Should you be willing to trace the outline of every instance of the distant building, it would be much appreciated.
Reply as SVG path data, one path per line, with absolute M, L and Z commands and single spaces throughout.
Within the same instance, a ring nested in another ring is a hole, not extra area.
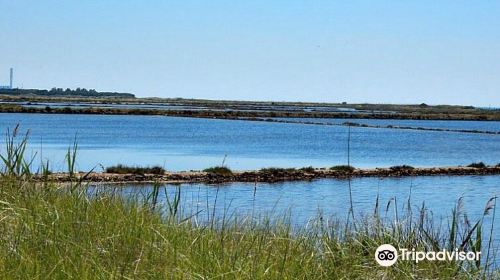
M 10 80 L 9 85 L 0 85 L 0 89 L 12 89 L 13 87 L 13 68 L 10 68 Z

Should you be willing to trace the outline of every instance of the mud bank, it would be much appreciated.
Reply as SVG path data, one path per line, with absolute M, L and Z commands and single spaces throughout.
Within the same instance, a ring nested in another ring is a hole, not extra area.
M 155 182 L 164 183 L 211 183 L 246 182 L 264 182 L 268 183 L 288 181 L 305 181 L 323 178 L 334 178 L 343 179 L 359 177 L 394 177 L 417 176 L 453 176 L 476 175 L 500 175 L 500 166 L 479 168 L 456 166 L 458 167 L 403 168 L 393 168 L 357 169 L 352 171 L 321 169 L 283 169 L 277 168 L 265 170 L 247 171 L 240 171 L 227 175 L 218 174 L 199 171 L 181 172 L 167 172 L 161 175 L 153 174 L 123 174 L 101 173 L 77 173 L 72 178 L 66 173 L 55 173 L 48 176 L 48 180 L 61 183 L 80 180 L 84 182 L 103 183 L 151 183 Z M 35 176 L 35 180 L 42 180 L 42 176 Z
M 466 133 L 481 134 L 500 135 L 500 131 L 473 130 L 463 129 L 432 128 L 426 127 L 403 126 L 393 125 L 372 125 L 353 122 L 334 123 L 322 122 L 303 121 L 287 120 L 268 119 L 244 118 L 240 118 L 240 120 L 255 121 L 260 121 L 281 123 L 298 124 L 312 125 L 329 126 L 336 126 L 359 127 L 366 128 L 389 129 L 413 130 L 444 132 Z
M 456 120 L 479 121 L 500 121 L 500 114 L 496 111 L 489 111 L 485 113 L 477 113 L 472 114 L 468 113 L 451 111 L 410 112 L 406 111 L 402 112 L 394 112 L 388 113 L 375 111 L 350 113 L 351 112 L 317 112 L 295 111 L 249 111 L 238 108 L 213 108 L 206 110 L 190 110 L 182 109 L 168 110 L 146 109 L 114 108 L 98 108 L 94 107 L 84 108 L 54 108 L 47 106 L 44 108 L 25 107 L 15 104 L 0 104 L 0 113 L 27 113 L 50 114 L 87 114 L 110 115 L 154 115 L 178 117 L 212 118 L 223 119 L 256 118 L 331 118 L 354 119 L 398 119 L 421 120 Z

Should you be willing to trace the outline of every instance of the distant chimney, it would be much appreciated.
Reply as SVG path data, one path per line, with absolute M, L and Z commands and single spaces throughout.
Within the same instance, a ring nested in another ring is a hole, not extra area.
M 13 68 L 10 68 L 10 87 L 12 90 L 13 86 Z

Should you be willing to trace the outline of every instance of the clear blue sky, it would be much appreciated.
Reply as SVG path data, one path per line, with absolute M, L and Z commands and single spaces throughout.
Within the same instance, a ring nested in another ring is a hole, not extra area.
M 218 1 L 143 1 L 109 0 L 104 1 L 0 0 L 0 84 L 8 84 L 8 67 L 15 67 L 15 85 L 26 88 L 77 87 L 94 88 L 98 90 L 131 92 L 141 97 L 152 96 L 244 100 L 270 100 L 351 102 L 456 104 L 500 106 L 500 1 Z

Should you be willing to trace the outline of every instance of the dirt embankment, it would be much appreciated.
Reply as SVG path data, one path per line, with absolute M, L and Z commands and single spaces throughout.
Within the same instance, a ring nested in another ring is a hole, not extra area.
M 344 179 L 358 177 L 393 177 L 416 176 L 435 176 L 439 175 L 444 176 L 479 175 L 500 175 L 500 166 L 479 168 L 467 167 L 460 167 L 406 168 L 393 168 L 357 169 L 351 171 L 323 169 L 283 169 L 277 168 L 269 170 L 245 171 L 235 172 L 225 175 L 200 171 L 186 172 L 167 172 L 161 175 L 151 174 L 123 174 L 101 173 L 78 173 L 72 178 L 66 173 L 57 173 L 49 175 L 49 180 L 57 182 L 68 182 L 72 180 L 81 180 L 85 182 L 108 183 L 150 183 L 154 182 L 165 183 L 217 183 L 240 182 L 265 182 L 270 183 L 288 181 L 305 181 L 323 178 L 333 178 Z M 43 179 L 39 176 L 35 176 L 35 179 Z
M 238 107 L 221 110 L 213 110 L 217 108 L 212 108 L 208 110 L 198 110 L 184 109 L 166 110 L 135 108 L 100 108 L 96 107 L 82 108 L 53 108 L 49 106 L 44 108 L 32 107 L 24 107 L 20 105 L 10 104 L 0 104 L 0 113 L 30 113 L 53 114 L 92 114 L 115 115 L 155 115 L 185 117 L 207 118 L 228 119 L 251 118 L 320 118 L 369 119 L 400 119 L 423 120 L 465 120 L 500 121 L 500 113 L 497 111 L 472 111 L 474 112 L 455 110 L 445 111 L 441 110 L 415 111 L 398 111 L 391 113 L 384 113 L 376 111 L 351 113 L 347 112 L 323 112 L 319 111 L 315 112 L 297 111 L 252 111 L 242 110 Z

